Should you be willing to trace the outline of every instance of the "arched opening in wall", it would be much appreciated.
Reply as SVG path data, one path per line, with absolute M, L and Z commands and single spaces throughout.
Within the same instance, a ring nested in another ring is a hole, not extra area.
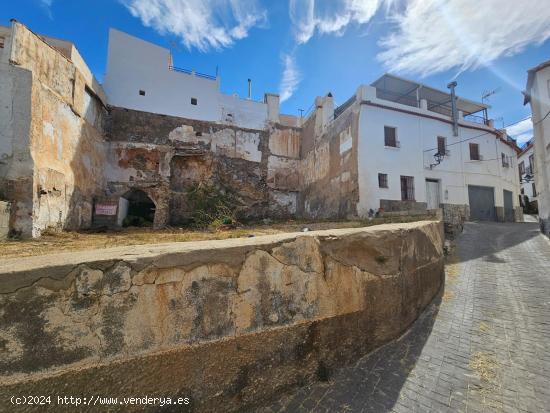
M 124 227 L 132 226 L 143 227 L 148 227 L 153 225 L 156 208 L 155 204 L 151 199 L 144 191 L 135 189 L 130 191 L 123 196 L 128 202 L 127 207 L 127 213 L 122 223 Z

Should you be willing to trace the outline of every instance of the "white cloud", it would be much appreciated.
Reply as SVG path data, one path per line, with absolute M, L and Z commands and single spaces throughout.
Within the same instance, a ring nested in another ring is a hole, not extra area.
M 515 139 L 516 139 L 518 145 L 522 145 L 531 139 L 533 135 L 533 127 L 531 118 L 529 118 L 507 128 L 506 129 L 507 133 Z
M 235 41 L 247 37 L 250 29 L 256 26 L 262 26 L 266 21 L 266 11 L 261 8 L 256 0 L 121 0 L 134 17 L 138 17 L 145 26 L 151 27 L 162 34 L 171 34 L 179 37 L 184 45 L 189 48 L 194 47 L 202 51 L 210 49 L 219 49 L 231 46 Z
M 523 134 L 521 135 L 515 136 L 514 139 L 515 139 L 518 146 L 520 147 L 522 146 L 530 140 L 532 139 L 533 135 L 531 134 Z
M 281 82 L 279 88 L 280 102 L 283 102 L 287 100 L 292 96 L 299 84 L 301 80 L 301 76 L 297 68 L 294 56 L 289 54 L 285 54 L 282 59 L 284 68 Z
M 389 71 L 426 75 L 453 69 L 462 71 L 488 65 L 502 56 L 510 56 L 520 53 L 530 44 L 539 44 L 550 38 L 550 8 L 548 2 L 540 0 L 451 0 L 289 0 L 290 17 L 294 27 L 296 41 L 300 44 L 308 42 L 315 34 L 342 34 L 350 24 L 364 24 L 370 21 L 379 8 L 384 7 L 390 32 L 378 42 L 382 50 L 377 57 Z
M 385 50 L 377 56 L 390 71 L 415 73 L 425 75 L 455 68 L 462 70 L 474 69 L 489 64 L 501 56 L 512 56 L 524 50 L 527 45 L 541 43 L 550 37 L 550 9 L 546 1 L 534 0 L 482 0 L 406 0 L 404 8 L 400 11 L 393 9 L 391 16 L 398 29 L 380 41 L 380 45 Z
M 51 10 L 51 5 L 52 7 L 53 0 L 40 0 L 40 4 L 45 11 L 49 18 L 52 19 L 53 17 Z
M 352 23 L 363 24 L 368 22 L 376 12 L 383 0 L 289 0 L 289 9 L 290 17 L 294 27 L 296 41 L 300 44 L 307 43 L 316 32 L 322 34 L 342 34 L 348 25 Z

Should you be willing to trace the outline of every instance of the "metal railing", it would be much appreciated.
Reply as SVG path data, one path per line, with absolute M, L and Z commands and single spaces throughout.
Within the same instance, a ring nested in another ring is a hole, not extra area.
M 334 118 L 336 118 L 342 114 L 346 109 L 352 105 L 356 98 L 355 94 L 354 96 L 353 94 L 350 98 L 341 105 L 336 107 L 334 111 Z
M 475 123 L 484 125 L 488 125 L 488 119 L 487 119 L 484 117 L 476 115 L 469 114 L 464 116 L 464 120 L 467 121 Z
M 195 75 L 195 76 L 211 80 L 217 80 L 216 76 L 211 75 L 193 71 L 188 69 L 180 68 L 173 66 L 169 66 L 169 70 L 187 74 L 190 75 Z

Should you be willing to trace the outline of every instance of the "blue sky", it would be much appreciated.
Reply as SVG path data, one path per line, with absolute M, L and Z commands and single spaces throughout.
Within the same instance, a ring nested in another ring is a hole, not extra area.
M 524 106 L 521 91 L 525 85 L 527 69 L 550 58 L 550 9 L 544 0 L 416 0 L 91 0 L 19 0 L 5 3 L 0 10 L 0 24 L 9 25 L 9 18 L 15 18 L 36 32 L 73 41 L 100 82 L 106 66 L 108 28 L 113 27 L 173 50 L 174 65 L 212 74 L 219 66 L 223 92 L 246 95 L 248 77 L 253 79 L 253 97 L 260 100 L 265 92 L 280 93 L 283 113 L 295 114 L 310 107 L 315 96 L 332 92 L 337 104 L 343 103 L 361 83 L 370 83 L 387 71 L 443 89 L 449 81 L 456 78 L 460 96 L 479 101 L 484 91 L 498 90 L 489 100 L 491 117 L 496 119 L 496 126 L 509 125 L 530 115 L 530 107 Z M 508 128 L 522 143 L 530 137 L 530 120 Z

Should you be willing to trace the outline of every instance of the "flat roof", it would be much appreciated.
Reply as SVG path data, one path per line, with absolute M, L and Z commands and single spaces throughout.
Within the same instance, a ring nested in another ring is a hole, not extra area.
M 408 80 L 392 74 L 384 74 L 370 85 L 388 94 L 391 100 L 399 104 L 399 100 L 404 100 L 414 98 L 416 101 L 416 94 L 418 90 L 419 99 L 426 99 L 428 102 L 428 110 L 439 109 L 451 111 L 451 98 L 450 93 L 432 87 L 415 81 Z M 466 115 L 473 114 L 491 107 L 485 104 L 462 98 L 457 96 L 456 105 L 458 110 L 462 111 Z

